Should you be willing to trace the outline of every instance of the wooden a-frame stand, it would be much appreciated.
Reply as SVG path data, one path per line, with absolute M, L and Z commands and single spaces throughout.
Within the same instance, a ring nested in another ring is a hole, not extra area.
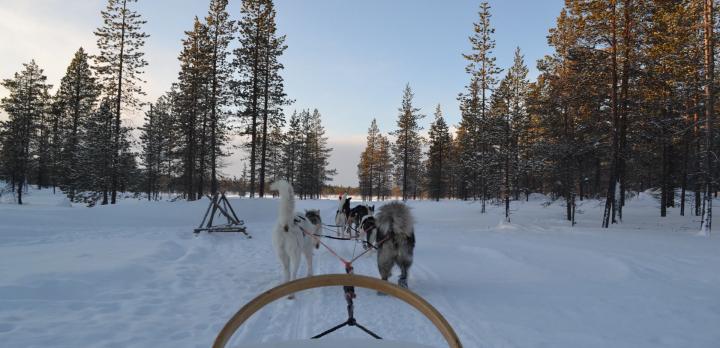
M 252 237 L 246 232 L 246 228 L 244 225 L 244 221 L 238 218 L 231 205 L 223 192 L 212 196 L 206 196 L 210 199 L 210 203 L 202 221 L 198 228 L 194 228 L 194 233 L 197 234 L 203 231 L 212 232 L 239 232 L 245 234 L 248 238 Z M 213 225 L 213 222 L 215 215 L 218 211 L 227 219 L 227 223 L 220 225 Z

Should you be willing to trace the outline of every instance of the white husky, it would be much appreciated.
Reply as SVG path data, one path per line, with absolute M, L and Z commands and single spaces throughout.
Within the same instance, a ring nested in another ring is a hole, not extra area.
M 280 200 L 278 219 L 272 237 L 273 246 L 283 267 L 284 275 L 284 282 L 288 282 L 297 278 L 297 274 L 301 257 L 301 253 L 304 254 L 307 264 L 307 276 L 313 276 L 313 248 L 319 247 L 314 238 L 306 234 L 317 234 L 321 227 L 321 223 L 314 224 L 305 214 L 300 214 L 294 212 L 295 206 L 294 194 L 292 186 L 286 180 L 280 180 L 271 184 L 271 189 L 279 192 Z M 309 211 L 306 214 L 316 214 L 317 211 Z

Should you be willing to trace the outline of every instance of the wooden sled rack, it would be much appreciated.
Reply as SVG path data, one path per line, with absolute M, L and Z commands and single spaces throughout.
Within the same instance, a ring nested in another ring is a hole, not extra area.
M 252 238 L 246 231 L 246 227 L 243 220 L 240 220 L 237 216 L 230 203 L 223 192 L 212 196 L 208 196 L 210 203 L 201 223 L 200 223 L 199 227 L 194 229 L 194 233 L 197 234 L 203 231 L 210 233 L 215 232 L 237 232 L 245 234 L 248 238 Z M 217 213 L 219 218 L 221 214 L 226 219 L 226 223 L 214 225 L 214 219 Z

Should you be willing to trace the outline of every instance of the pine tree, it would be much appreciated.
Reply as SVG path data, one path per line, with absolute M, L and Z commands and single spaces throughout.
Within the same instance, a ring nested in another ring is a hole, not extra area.
M 55 96 L 55 105 L 59 118 L 59 130 L 53 134 L 60 139 L 62 149 L 58 163 L 60 169 L 58 174 L 60 187 L 64 190 L 70 200 L 74 201 L 76 192 L 79 188 L 78 182 L 83 173 L 79 157 L 81 141 L 85 131 L 85 123 L 93 112 L 100 91 L 88 61 L 90 57 L 81 47 L 75 54 L 60 84 L 59 90 Z
M 287 139 L 286 134 L 283 133 L 281 126 L 273 126 L 268 135 L 267 144 L 267 175 L 270 179 L 269 182 L 274 182 L 282 178 L 285 178 L 285 171 L 286 165 L 284 161 L 284 150 Z
M 456 170 L 458 177 L 456 183 L 458 196 L 465 200 L 471 198 L 477 198 L 480 185 L 478 181 L 479 175 L 477 163 L 477 157 L 479 153 L 479 143 L 480 139 L 479 130 L 479 106 L 480 100 L 478 88 L 478 81 L 474 78 L 469 85 L 467 94 L 461 95 L 458 98 L 460 102 L 461 120 L 458 126 L 457 132 L 455 140 L 456 144 Z
M 88 191 L 92 195 L 82 197 L 88 205 L 93 205 L 100 199 L 102 205 L 108 204 L 112 180 L 112 156 L 114 152 L 113 129 L 114 115 L 113 111 L 114 99 L 104 98 L 96 112 L 92 113 L 85 123 L 85 131 L 82 135 L 82 144 L 79 150 L 80 165 L 85 173 L 78 180 L 78 186 L 84 191 Z
M 378 171 L 377 166 L 380 136 L 381 136 L 380 131 L 377 125 L 376 119 L 374 117 L 368 130 L 366 146 L 361 155 L 360 163 L 358 165 L 358 174 L 360 190 L 364 200 L 372 200 L 373 194 L 378 192 L 377 183 L 375 179 Z
M 258 144 L 262 142 L 262 135 L 258 136 L 258 128 L 262 126 L 261 112 L 263 92 L 262 88 L 263 66 L 265 59 L 263 55 L 264 42 L 268 35 L 263 31 L 267 28 L 263 21 L 266 17 L 266 0 L 243 0 L 241 7 L 241 18 L 239 22 L 239 40 L 240 46 L 234 51 L 235 55 L 233 66 L 237 69 L 239 77 L 234 83 L 234 93 L 239 103 L 241 117 L 247 124 L 246 134 L 251 137 L 248 146 L 250 150 L 250 196 L 253 197 L 257 191 L 257 180 Z
M 311 126 L 310 130 L 312 135 L 312 141 L 309 151 L 313 160 L 313 164 L 312 193 L 315 199 L 319 199 L 328 181 L 332 181 L 332 177 L 336 174 L 336 170 L 330 168 L 329 159 L 333 149 L 327 146 L 328 141 L 322 121 L 320 112 L 314 108 L 311 118 Z
M 230 91 L 229 86 L 231 74 L 228 58 L 229 54 L 228 47 L 233 38 L 233 34 L 235 30 L 235 23 L 229 19 L 227 11 L 227 0 L 211 0 L 209 13 L 206 18 L 206 23 L 208 43 L 209 58 L 208 71 L 207 99 L 209 111 L 210 142 L 209 146 L 210 156 L 210 194 L 216 194 L 218 189 L 217 168 L 217 157 L 223 154 L 222 147 L 227 140 L 225 132 L 227 115 L 225 107 L 229 105 L 230 97 Z
M 123 107 L 133 109 L 138 106 L 137 95 L 144 94 L 140 86 L 143 69 L 147 64 L 144 58 L 144 54 L 141 50 L 148 35 L 142 32 L 141 28 L 146 22 L 130 7 L 138 0 L 108 0 L 108 4 L 105 10 L 101 12 L 104 24 L 94 32 L 97 37 L 97 43 L 100 53 L 96 58 L 96 67 L 106 97 L 112 97 L 114 101 L 113 147 L 111 165 L 112 171 L 111 190 L 111 204 L 115 204 L 119 182 L 119 175 L 122 137 L 121 126 L 121 111 Z
M 288 129 L 285 134 L 285 142 L 283 146 L 283 162 L 285 163 L 284 174 L 287 181 L 294 186 L 297 180 L 296 174 L 299 172 L 299 159 L 303 145 L 303 133 L 301 116 L 297 112 L 293 112 L 289 120 Z
M 501 174 L 501 176 L 496 182 L 500 183 L 501 188 L 498 193 L 503 202 L 505 210 L 505 221 L 510 222 L 509 206 L 510 198 L 510 177 L 513 170 L 511 166 L 511 157 L 514 151 L 513 139 L 511 124 L 512 119 L 511 108 L 511 99 L 512 93 L 511 86 L 512 72 L 508 71 L 508 73 L 503 79 L 492 95 L 491 106 L 491 112 L 492 128 L 496 131 L 492 135 L 490 142 L 497 151 L 497 157 L 496 166 L 494 172 Z
M 329 157 L 332 149 L 327 147 L 327 139 L 324 128 L 321 123 L 321 115 L 316 108 L 312 113 L 308 110 L 301 111 L 297 117 L 300 129 L 300 135 L 295 146 L 293 147 L 298 160 L 295 168 L 297 172 L 294 180 L 296 192 L 302 199 L 313 198 L 319 198 L 327 182 L 331 180 L 332 176 L 336 173 L 334 169 L 329 169 Z M 293 120 L 291 117 L 291 128 Z
M 374 184 L 377 189 L 377 200 L 384 200 L 391 195 L 392 187 L 393 168 L 392 145 L 388 138 L 382 134 L 378 136 L 378 149 L 376 153 L 376 161 L 375 159 L 377 173 L 374 179 Z
M 28 182 L 30 175 L 30 170 L 38 149 L 38 136 L 45 136 L 37 131 L 43 124 L 43 120 L 49 111 L 49 96 L 48 92 L 51 86 L 46 83 L 47 78 L 43 74 L 43 70 L 32 60 L 28 63 L 23 65 L 23 70 L 14 74 L 14 78 L 2 80 L 2 84 L 8 91 L 8 96 L 0 100 L 0 106 L 8 114 L 8 120 L 2 124 L 3 144 L 3 166 L 10 179 L 11 186 L 15 191 L 18 204 L 23 204 L 22 197 L 24 187 Z
M 278 37 L 276 33 L 275 12 L 272 1 L 266 1 L 261 21 L 262 25 L 262 63 L 262 89 L 263 97 L 261 147 L 260 151 L 259 196 L 263 197 L 265 192 L 267 161 L 272 145 L 269 141 L 268 130 L 283 126 L 284 121 L 283 106 L 290 104 L 284 91 L 284 83 L 280 72 L 284 67 L 278 60 L 287 47 L 284 43 L 285 36 Z
M 527 111 L 527 101 L 529 90 L 529 82 L 527 78 L 528 70 L 524 62 L 524 58 L 518 46 L 515 52 L 513 65 L 508 71 L 508 75 L 509 99 L 508 103 L 510 120 L 510 139 L 506 140 L 510 147 L 511 152 L 510 157 L 512 173 L 512 188 L 515 201 L 519 199 L 521 173 L 526 173 L 529 169 L 529 139 L 529 134 L 531 123 L 529 115 Z M 527 186 L 525 190 L 527 194 Z
M 422 155 L 422 144 L 423 140 L 419 132 L 422 128 L 417 122 L 425 116 L 419 113 L 420 109 L 416 108 L 412 105 L 413 94 L 409 84 L 407 84 L 404 91 L 397 124 L 398 129 L 391 133 L 397 138 L 393 147 L 398 182 L 402 190 L 402 197 L 405 202 L 411 194 L 414 199 L 417 195 L 418 182 L 420 177 Z
M 186 36 L 183 40 L 183 49 L 179 55 L 180 65 L 180 71 L 178 77 L 177 89 L 173 94 L 177 111 L 178 123 L 178 135 L 183 139 L 178 144 L 177 152 L 181 155 L 184 194 L 189 201 L 203 196 L 204 178 L 207 161 L 207 135 L 209 107 L 208 94 L 211 77 L 211 47 L 209 43 L 208 28 L 196 17 L 191 31 L 184 32 Z
M 449 129 L 443 117 L 439 103 L 436 108 L 434 122 L 431 124 L 429 132 L 429 148 L 427 154 L 427 190 L 430 198 L 439 201 L 440 198 L 446 197 L 449 193 L 449 177 L 450 157 L 452 141 Z
M 151 104 L 149 110 L 145 115 L 145 123 L 140 129 L 141 132 L 140 137 L 142 152 L 141 157 L 144 168 L 144 174 L 143 187 L 147 195 L 148 200 L 158 200 L 161 189 L 161 180 L 170 176 L 170 167 L 169 163 L 173 160 L 173 155 L 172 151 L 175 141 L 175 130 L 173 126 L 171 96 L 169 95 L 164 95 L 157 100 L 155 104 Z
M 492 38 L 494 31 L 490 23 L 490 6 L 486 1 L 480 4 L 479 21 L 474 24 L 474 34 L 469 39 L 471 46 L 471 53 L 462 55 L 469 61 L 466 72 L 471 75 L 471 83 L 468 88 L 467 94 L 461 98 L 462 108 L 463 113 L 468 113 L 467 119 L 475 121 L 468 126 L 475 128 L 466 130 L 466 134 L 470 135 L 473 143 L 470 152 L 477 154 L 477 158 L 473 160 L 473 165 L 479 169 L 474 173 L 477 177 L 475 185 L 476 185 L 482 200 L 482 212 L 485 213 L 485 202 L 488 197 L 488 177 L 490 173 L 490 145 L 483 140 L 488 137 L 490 129 L 488 125 L 489 97 L 496 83 L 496 75 L 500 73 L 501 69 L 497 68 L 492 52 L 495 47 L 495 42 Z

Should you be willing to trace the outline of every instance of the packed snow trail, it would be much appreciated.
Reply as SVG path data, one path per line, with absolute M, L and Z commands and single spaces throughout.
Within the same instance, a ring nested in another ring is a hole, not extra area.
M 491 206 L 487 214 L 480 215 L 480 204 L 456 201 L 410 203 L 416 218 L 417 248 L 408 286 L 438 308 L 453 325 L 465 347 L 720 347 L 720 238 L 698 238 L 696 217 L 679 217 L 674 209 L 666 219 L 657 218 L 657 203 L 645 193 L 627 203 L 623 224 L 600 229 L 602 206 L 598 201 L 584 201 L 578 209 L 578 225 L 572 228 L 562 219 L 564 208 L 560 202 L 543 207 L 544 198 L 513 203 L 512 224 L 503 223 L 503 209 Z M 231 199 L 237 214 L 246 221 L 252 240 L 236 233 L 193 236 L 192 230 L 202 218 L 208 202 L 153 202 L 125 199 L 116 206 L 70 207 L 50 191 L 31 191 L 24 206 L 0 203 L 0 343 L 4 347 L 208 347 L 224 323 L 244 304 L 258 294 L 280 283 L 280 266 L 271 247 L 270 234 L 277 213 L 277 199 Z M 300 293 L 295 300 L 279 300 L 261 310 L 234 335 L 231 346 L 308 338 L 347 319 L 342 288 L 323 288 Z M 442 347 L 445 342 L 429 321 L 403 302 L 359 288 L 354 311 L 359 322 L 385 338 Z M 316 274 L 345 272 L 340 261 L 321 247 L 316 253 Z M 332 225 L 336 204 L 333 200 L 297 201 L 298 209 L 320 208 L 324 221 Z M 378 277 L 374 252 L 354 263 L 356 273 Z M 361 246 L 353 242 L 326 240 L 340 254 L 349 257 L 362 251 Z M 328 337 L 366 339 L 366 334 L 355 328 L 344 328 Z M 304 263 L 298 274 L 305 276 Z M 397 268 L 391 281 L 397 281 Z

